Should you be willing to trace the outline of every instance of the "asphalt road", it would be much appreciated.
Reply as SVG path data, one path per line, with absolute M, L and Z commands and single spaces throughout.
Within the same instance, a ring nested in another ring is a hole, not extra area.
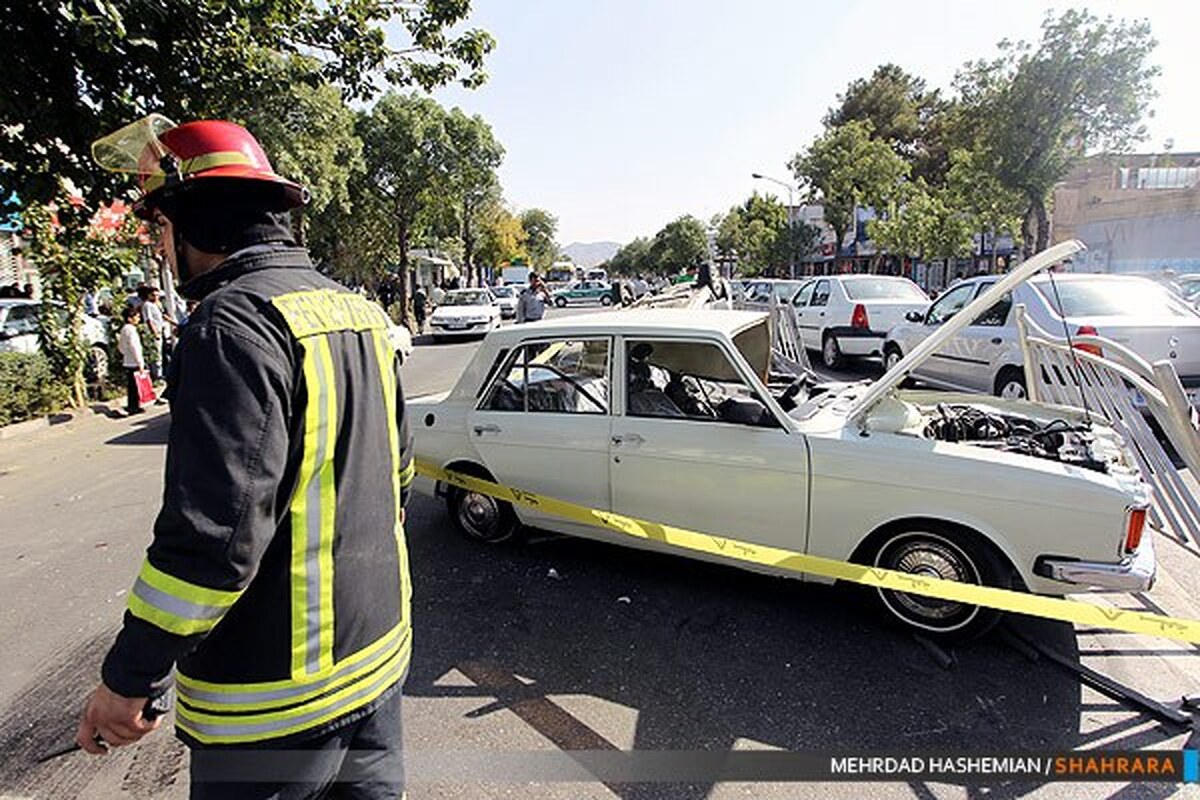
M 941 784 L 888 785 L 508 783 L 471 768 L 468 754 L 621 749 L 724 752 L 745 749 L 931 752 L 1197 746 L 1199 739 L 1123 708 L 1044 660 L 1032 662 L 997 634 L 939 655 L 874 616 L 856 591 L 802 584 L 712 565 L 535 532 L 523 547 L 482 548 L 456 536 L 441 503 L 417 496 L 407 512 L 414 588 L 415 653 L 405 698 L 405 744 L 413 765 L 409 798 L 544 797 L 548 798 L 911 797 L 1166 797 L 1173 786 L 1000 784 L 985 791 Z M 169 415 L 161 410 L 136 420 L 95 417 L 0 445 L 0 642 L 0 795 L 46 798 L 185 798 L 187 752 L 165 731 L 101 760 L 77 753 L 40 766 L 35 758 L 71 738 L 81 702 L 97 678 L 98 665 L 116 628 L 155 513 Z M 1017 625 L 1072 660 L 1101 670 L 1160 698 L 1198 691 L 1197 649 L 1133 636 L 1074 631 L 1069 625 L 1026 621 Z M 474 342 L 434 345 L 421 340 L 402 373 L 409 395 L 450 388 L 475 348 Z M 1149 597 L 1115 596 L 1121 604 L 1155 603 L 1172 613 L 1196 617 L 1194 587 L 1165 576 Z M 1164 565 L 1190 579 L 1196 558 L 1164 543 L 1158 546 Z M 879 371 L 877 366 L 861 365 L 843 378 Z

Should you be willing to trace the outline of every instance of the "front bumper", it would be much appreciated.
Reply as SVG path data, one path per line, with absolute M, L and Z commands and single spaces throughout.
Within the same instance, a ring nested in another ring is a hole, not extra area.
M 1077 561 L 1049 557 L 1040 559 L 1034 571 L 1040 575 L 1057 581 L 1079 585 L 1085 587 L 1127 592 L 1147 591 L 1153 586 L 1156 573 L 1156 561 L 1153 542 L 1153 531 L 1147 530 L 1136 553 L 1116 563 Z
M 477 336 L 485 333 L 490 329 L 491 323 L 490 321 L 454 325 L 433 321 L 430 326 L 432 333 L 438 336 Z

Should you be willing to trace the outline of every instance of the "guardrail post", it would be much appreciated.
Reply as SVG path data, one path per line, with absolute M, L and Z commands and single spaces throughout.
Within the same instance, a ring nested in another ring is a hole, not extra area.
M 1025 376 L 1027 397 L 1030 402 L 1040 402 L 1040 380 L 1039 365 L 1035 363 L 1033 352 L 1028 340 L 1028 328 L 1026 320 L 1026 309 L 1024 304 L 1017 304 L 1015 308 L 1015 317 L 1018 334 L 1018 339 L 1022 353 L 1023 367 Z

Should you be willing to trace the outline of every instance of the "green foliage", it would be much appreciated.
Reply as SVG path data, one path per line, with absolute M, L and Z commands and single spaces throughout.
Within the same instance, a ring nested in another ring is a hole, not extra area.
M 797 154 L 789 164 L 799 184 L 807 190 L 810 199 L 822 201 L 826 220 L 835 231 L 839 246 L 854 222 L 854 209 L 858 206 L 885 208 L 898 199 L 903 182 L 911 168 L 887 143 L 872 137 L 873 127 L 871 122 L 851 121 L 827 131 L 812 143 L 806 151 Z
M 1037 226 L 1036 242 L 1026 242 L 1027 249 L 1039 251 L 1048 246 L 1049 224 L 1046 204 L 1055 183 L 1063 178 L 1086 152 L 1098 150 L 1119 151 L 1146 137 L 1145 127 L 1141 123 L 1155 94 L 1151 83 L 1160 70 L 1147 62 L 1155 44 L 1148 23 L 1102 20 L 1085 11 L 1069 10 L 1058 16 L 1048 13 L 1043 23 L 1041 40 L 1036 48 L 1027 43 L 1000 42 L 998 58 L 969 63 L 955 79 L 970 121 L 973 147 L 981 153 L 986 168 L 1007 188 L 1022 195 Z
M 462 255 L 469 282 L 474 283 L 474 269 L 481 228 L 485 223 L 485 215 L 500 201 L 500 188 L 497 171 L 503 159 L 504 149 L 496 139 L 489 124 L 479 115 L 469 116 L 456 107 L 450 111 L 445 122 L 450 142 L 450 148 L 444 192 L 455 212 L 462 245 Z
M 917 256 L 927 259 L 941 259 L 967 256 L 972 252 L 974 228 L 969 218 L 948 201 L 947 190 L 930 189 L 923 181 L 919 180 L 908 185 L 902 202 L 885 218 L 868 221 L 869 235 L 876 245 L 892 254 Z
M 522 212 L 519 217 L 525 236 L 525 247 L 535 271 L 542 272 L 552 264 L 558 252 L 555 237 L 558 219 L 545 210 L 537 208 L 530 208 Z
M 47 358 L 40 353 L 0 353 L 0 426 L 54 412 L 66 405 L 69 395 L 69 387 L 56 377 Z
M 125 185 L 120 177 L 97 174 L 86 156 L 92 140 L 154 110 L 176 119 L 232 115 L 259 99 L 285 96 L 297 79 L 318 91 L 325 82 L 341 88 L 348 99 L 370 99 L 384 86 L 419 85 L 427 90 L 456 80 L 471 88 L 484 82 L 483 59 L 495 44 L 487 32 L 457 28 L 470 12 L 470 0 L 427 0 L 417 5 L 385 0 L 130 0 L 39 0 L 8 4 L 5 9 L 7 91 L 0 95 L 0 119 L 6 126 L 0 140 L 0 163 L 4 164 L 3 196 L 15 189 L 25 201 L 47 201 L 54 196 L 58 176 L 91 188 L 93 198 L 112 196 Z M 412 44 L 397 51 L 386 42 L 386 27 L 403 30 Z M 279 57 L 304 53 L 312 57 L 289 61 L 289 69 L 279 69 Z
M 61 313 L 43 313 L 39 315 L 39 334 L 40 348 L 57 380 L 71 388 L 71 399 L 74 405 L 82 405 L 85 396 L 84 367 L 88 353 L 88 344 L 82 336 L 82 294 L 111 283 L 136 261 L 138 221 L 131 214 L 127 215 L 121 228 L 113 232 L 105 232 L 93 224 L 94 212 L 81 195 L 63 188 L 55 202 L 50 204 L 31 204 L 23 213 L 30 239 L 30 254 L 37 265 L 46 299 L 60 301 L 62 305 Z
M 669 223 L 655 235 L 649 250 L 649 258 L 654 270 L 661 274 L 672 274 L 700 264 L 707 256 L 707 239 L 705 226 L 697 219 L 689 215 L 685 215 Z
M 787 266 L 793 263 L 799 263 L 810 254 L 820 235 L 820 230 L 799 220 L 789 226 L 788 209 L 771 195 L 761 196 L 755 193 L 741 205 L 734 207 L 718 221 L 715 243 L 717 251 L 723 257 L 737 256 L 739 273 L 749 276 L 758 275 L 768 268 Z
M 1003 185 L 987 164 L 985 158 L 979 152 L 957 149 L 949 154 L 950 167 L 947 175 L 946 188 L 946 202 L 966 215 L 975 231 L 989 231 L 999 235 L 1010 235 L 1019 238 L 1025 202 L 1020 194 Z
M 480 263 L 495 267 L 527 258 L 525 247 L 525 232 L 519 219 L 500 202 L 486 204 L 481 212 L 477 257 Z
M 644 237 L 637 237 L 620 248 L 608 262 L 608 269 L 615 274 L 631 276 L 652 274 L 657 271 L 656 267 L 651 257 L 651 241 Z

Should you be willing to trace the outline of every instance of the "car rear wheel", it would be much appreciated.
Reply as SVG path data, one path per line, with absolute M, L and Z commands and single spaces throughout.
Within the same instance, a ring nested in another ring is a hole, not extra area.
M 836 369 L 842 366 L 844 359 L 837 340 L 833 335 L 826 334 L 823 340 L 822 347 L 822 360 L 825 366 L 830 369 Z
M 873 565 L 880 568 L 935 578 L 1009 589 L 1013 587 L 1013 573 L 993 547 L 979 537 L 950 527 L 931 523 L 921 529 L 895 531 L 882 538 L 873 558 Z M 895 621 L 924 635 L 942 639 L 959 640 L 974 638 L 991 629 L 1001 617 L 1002 612 L 978 606 L 876 588 L 874 592 L 883 611 Z
M 85 370 L 85 376 L 90 383 L 102 384 L 107 381 L 109 373 L 109 358 L 107 348 L 97 343 L 90 348 Z
M 613 302 L 612 296 L 608 295 L 602 295 L 600 299 L 601 306 L 611 306 Z
M 469 540 L 485 544 L 500 544 L 515 541 L 520 525 L 511 504 L 480 493 L 451 486 L 446 491 L 447 510 L 457 530 Z M 491 481 L 491 476 L 482 474 L 477 476 Z M 475 474 L 483 470 L 470 470 Z
M 567 304 L 566 298 L 560 297 L 554 299 L 554 305 L 559 308 L 564 308 Z
M 1006 367 L 998 374 L 994 389 L 995 395 L 1004 399 L 1023 400 L 1028 398 L 1028 392 L 1023 371 L 1013 367 Z

